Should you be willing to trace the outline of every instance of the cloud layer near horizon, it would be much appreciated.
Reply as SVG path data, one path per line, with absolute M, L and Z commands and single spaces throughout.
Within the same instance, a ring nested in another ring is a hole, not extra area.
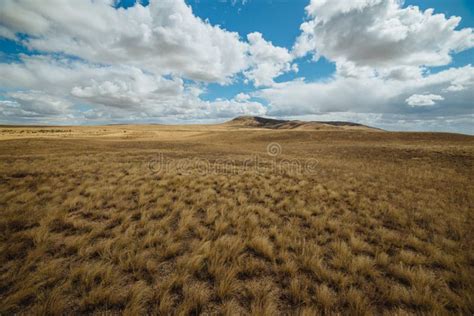
M 5 0 L 0 3 L 0 36 L 15 41 L 32 52 L 18 56 L 18 61 L 0 63 L 0 86 L 2 90 L 0 101 L 0 122 L 39 122 L 70 123 L 126 121 L 141 122 L 157 120 L 180 121 L 215 120 L 241 115 L 353 117 L 368 124 L 401 126 L 406 121 L 426 121 L 428 129 L 435 122 L 440 126 L 473 119 L 474 69 L 471 65 L 430 73 L 430 67 L 450 65 L 453 54 L 474 47 L 474 34 L 471 28 L 458 29 L 460 18 L 434 14 L 433 10 L 422 11 L 416 7 L 403 7 L 399 0 L 365 0 L 357 1 L 311 0 L 306 9 L 306 19 L 292 49 L 275 46 L 257 31 L 244 37 L 196 17 L 183 0 L 169 1 L 151 1 L 147 7 L 137 4 L 127 9 L 115 8 L 113 0 L 79 1 L 50 0 L 47 4 L 31 0 Z M 298 60 L 309 55 L 314 59 L 324 58 L 336 64 L 336 72 L 328 78 L 317 82 L 309 82 L 302 78 L 284 82 L 274 80 L 286 72 L 298 74 Z M 254 91 L 248 94 L 241 93 L 230 99 L 203 100 L 202 96 L 209 84 L 231 85 L 241 82 L 254 86 Z

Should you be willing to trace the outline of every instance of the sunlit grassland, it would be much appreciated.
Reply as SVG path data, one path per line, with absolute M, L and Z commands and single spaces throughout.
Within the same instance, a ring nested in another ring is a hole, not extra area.
M 473 183 L 474 137 L 448 134 L 348 131 L 301 131 L 215 128 L 205 127 L 108 126 L 100 127 L 31 129 L 4 127 L 0 144 L 0 314 L 70 313 L 183 314 L 252 314 L 261 315 L 294 314 L 308 315 L 323 314 L 472 314 L 474 310 Z M 207 168 L 187 164 L 185 169 L 149 167 L 160 155 L 171 163 L 196 159 L 209 162 L 209 166 L 222 161 L 235 162 L 235 168 Z M 273 169 L 269 166 L 285 159 L 305 163 L 309 158 L 317 161 L 317 168 L 296 170 Z M 269 143 L 280 144 L 282 153 L 274 157 L 266 154 Z M 245 168 L 244 161 L 259 157 L 259 168 Z

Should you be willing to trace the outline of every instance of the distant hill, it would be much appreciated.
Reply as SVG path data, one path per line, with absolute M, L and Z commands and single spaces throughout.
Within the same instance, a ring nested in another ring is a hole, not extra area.
M 379 129 L 360 124 L 351 122 L 337 121 L 310 121 L 288 120 L 283 120 L 267 118 L 255 116 L 240 116 L 229 121 L 223 124 L 238 128 L 257 128 L 280 129 L 316 130 L 342 130 L 352 129 L 361 130 L 382 131 Z

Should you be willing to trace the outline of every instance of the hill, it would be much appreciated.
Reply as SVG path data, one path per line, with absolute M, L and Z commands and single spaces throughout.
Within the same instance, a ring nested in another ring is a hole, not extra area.
M 257 128 L 280 129 L 324 130 L 344 130 L 353 129 L 362 130 L 381 131 L 379 129 L 356 123 L 340 121 L 311 121 L 289 120 L 284 120 L 267 118 L 256 116 L 240 116 L 225 123 L 227 126 L 246 128 Z

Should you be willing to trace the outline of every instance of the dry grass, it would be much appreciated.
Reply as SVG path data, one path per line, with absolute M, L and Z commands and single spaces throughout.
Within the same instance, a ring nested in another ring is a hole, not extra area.
M 375 133 L 360 131 L 318 131 L 246 130 L 217 127 L 108 126 L 104 127 L 48 128 L 46 132 L 18 127 L 4 128 L 0 149 L 0 314 L 163 314 L 254 314 L 259 315 L 296 314 L 300 315 L 333 314 L 367 315 L 374 314 L 474 314 L 473 185 L 474 138 L 460 135 L 418 133 Z M 172 163 L 197 157 L 213 162 L 234 161 L 232 172 L 216 171 L 205 173 L 199 164 L 182 171 L 172 168 L 155 173 L 150 170 L 150 163 L 160 152 Z M 269 167 L 273 161 L 265 152 L 269 142 L 278 142 L 284 151 L 277 159 L 318 159 L 316 170 L 300 172 L 276 170 Z M 261 157 L 259 169 L 244 168 L 242 162 L 256 153 Z

